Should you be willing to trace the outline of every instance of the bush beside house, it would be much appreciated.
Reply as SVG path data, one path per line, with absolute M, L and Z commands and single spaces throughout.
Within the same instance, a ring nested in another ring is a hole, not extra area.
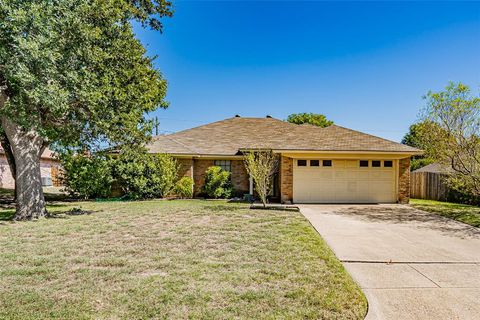
M 179 178 L 179 165 L 176 159 L 169 155 L 161 154 L 149 154 L 129 151 L 113 157 L 99 154 L 91 155 L 75 154 L 71 152 L 67 152 L 60 157 L 65 172 L 64 178 L 65 189 L 72 195 L 86 199 L 111 197 L 113 192 L 117 196 L 121 195 L 130 199 L 138 199 L 161 198 L 177 194 L 183 198 L 192 197 L 192 190 L 193 180 L 189 178 Z
M 60 156 L 60 160 L 63 168 L 62 177 L 62 182 L 67 192 L 72 196 L 86 199 L 95 198 L 101 198 L 108 197 L 111 193 L 111 187 L 114 180 L 112 176 L 111 167 L 112 161 L 106 157 L 100 156 L 91 156 L 69 153 L 65 153 Z
M 173 157 L 163 154 L 158 154 L 154 155 L 133 153 L 126 153 L 118 156 L 112 168 L 113 175 L 117 183 L 122 189 L 126 197 L 132 199 L 138 199 L 161 198 L 165 197 L 171 194 L 178 179 L 179 166 L 177 162 Z
M 192 178 L 188 177 L 183 177 L 175 183 L 174 194 L 180 198 L 185 199 L 192 198 L 193 196 L 193 192 L 194 182 Z
M 207 169 L 205 177 L 205 183 L 203 187 L 203 191 L 205 195 L 211 198 L 229 198 L 233 195 L 234 191 L 233 187 L 231 183 L 231 173 L 222 169 L 221 167 L 217 166 L 212 166 Z

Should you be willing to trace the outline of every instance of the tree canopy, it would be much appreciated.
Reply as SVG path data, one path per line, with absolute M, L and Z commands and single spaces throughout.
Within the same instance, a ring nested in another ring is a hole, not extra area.
M 410 124 L 409 131 L 402 139 L 401 143 L 409 146 L 421 149 L 423 144 L 421 140 L 420 130 L 421 130 L 422 123 L 415 123 L 411 125 Z
M 161 18 L 173 15 L 170 2 L 162 0 L 0 0 L 0 114 L 2 133 L 2 146 L 13 155 L 17 192 L 17 218 L 45 215 L 44 204 L 40 181 L 39 156 L 46 146 L 52 144 L 58 150 L 65 148 L 89 149 L 126 144 L 137 144 L 145 141 L 151 131 L 151 125 L 144 115 L 160 107 L 167 108 L 165 100 L 167 83 L 158 70 L 154 67 L 152 58 L 146 55 L 146 50 L 133 33 L 132 22 L 137 21 L 156 30 L 162 31 Z M 34 187 L 26 188 L 29 183 Z
M 469 87 L 461 83 L 450 83 L 443 92 L 429 92 L 425 97 L 427 104 L 423 111 L 422 123 L 419 127 L 419 131 L 427 156 L 452 168 L 454 173 L 449 180 L 452 186 L 480 197 L 480 98 L 472 94 Z
M 427 142 L 423 140 L 421 133 L 422 127 L 425 127 L 424 121 L 412 124 L 409 128 L 409 132 L 404 136 L 401 142 L 403 144 L 420 149 L 424 149 Z M 427 156 L 414 156 L 411 161 L 411 171 L 418 169 L 434 162 L 435 160 L 430 158 Z
M 170 15 L 168 2 L 110 0 L 104 1 L 84 0 L 30 1 L 10 0 L 0 2 L 0 81 L 9 100 L 0 108 L 0 114 L 7 117 L 25 129 L 33 128 L 47 141 L 66 146 L 82 144 L 91 146 L 99 143 L 132 142 L 136 139 L 143 138 L 150 129 L 149 124 L 144 118 L 144 113 L 165 106 L 166 82 L 153 66 L 152 59 L 146 56 L 144 47 L 134 36 L 130 20 L 134 19 L 161 30 L 162 24 L 151 14 Z
M 293 123 L 296 124 L 309 124 L 321 127 L 327 127 L 333 124 L 333 121 L 327 119 L 325 115 L 321 114 L 311 113 L 293 113 L 295 114 L 290 114 L 287 118 L 287 122 Z

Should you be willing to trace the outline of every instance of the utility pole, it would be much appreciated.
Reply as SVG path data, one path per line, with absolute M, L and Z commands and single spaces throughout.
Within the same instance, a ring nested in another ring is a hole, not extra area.
M 158 119 L 158 117 L 155 117 L 153 120 L 153 126 L 155 130 L 155 135 L 159 135 L 158 134 L 159 131 L 158 131 L 160 123 Z

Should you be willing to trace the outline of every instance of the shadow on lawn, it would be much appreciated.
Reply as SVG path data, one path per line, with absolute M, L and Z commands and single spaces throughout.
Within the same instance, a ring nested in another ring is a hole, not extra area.
M 48 214 L 47 219 L 65 219 L 69 216 L 90 215 L 96 211 L 90 210 L 83 210 L 79 208 L 72 208 L 67 210 L 49 210 Z M 14 206 L 13 208 L 5 210 L 0 210 L 0 226 L 2 222 L 13 221 L 14 216 L 15 212 Z M 63 204 L 48 204 L 49 209 L 54 208 L 64 208 L 69 205 Z
M 350 207 L 337 209 L 334 213 L 353 217 L 364 221 L 383 222 L 398 224 L 410 224 L 415 227 L 436 230 L 449 235 L 464 238 L 476 238 L 480 237 L 480 229 L 442 216 L 405 206 L 370 206 L 366 205 L 359 207 Z
M 3 221 L 13 221 L 15 213 L 14 191 L 12 189 L 8 189 L 0 188 L 0 223 Z M 64 208 L 68 206 L 66 203 L 80 200 L 78 199 L 72 198 L 64 193 L 56 192 L 44 192 L 45 200 L 46 200 L 48 208 Z M 75 208 L 68 210 L 54 210 L 56 211 L 49 210 L 49 214 L 48 218 L 66 218 L 67 216 L 78 215 L 87 215 L 93 213 L 93 211 L 84 211 L 77 208 Z

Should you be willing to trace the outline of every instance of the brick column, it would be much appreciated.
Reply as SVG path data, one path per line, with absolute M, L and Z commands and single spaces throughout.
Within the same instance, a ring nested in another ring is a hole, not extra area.
M 406 158 L 404 159 L 400 159 L 399 162 L 399 177 L 398 184 L 399 182 L 398 189 L 398 202 L 404 204 L 405 204 L 409 203 L 410 195 L 410 158 Z
M 281 201 L 282 203 L 289 202 L 293 202 L 293 159 L 287 157 L 281 156 L 280 169 L 280 189 Z

